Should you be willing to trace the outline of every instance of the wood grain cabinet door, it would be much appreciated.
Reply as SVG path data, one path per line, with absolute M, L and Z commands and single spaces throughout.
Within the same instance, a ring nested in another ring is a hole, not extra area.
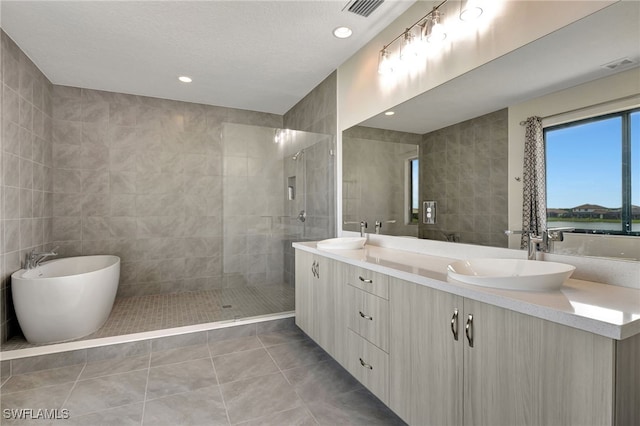
M 410 425 L 462 425 L 463 347 L 462 298 L 451 294 L 397 279 L 391 277 L 389 286 L 390 292 L 390 407 Z
M 464 425 L 607 425 L 613 423 L 613 395 L 615 360 L 615 344 L 613 340 L 587 332 L 472 300 L 464 299 L 465 323 L 472 317 L 471 334 L 473 338 L 473 347 L 464 341 Z

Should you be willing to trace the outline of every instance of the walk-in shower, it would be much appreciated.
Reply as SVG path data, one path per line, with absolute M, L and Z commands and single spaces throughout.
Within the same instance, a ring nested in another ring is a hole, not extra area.
M 176 237 L 169 239 L 145 239 L 145 253 L 123 251 L 114 253 L 122 257 L 125 275 L 133 253 L 151 259 L 141 264 L 150 268 L 137 271 L 160 281 L 164 278 L 168 285 L 150 288 L 136 282 L 127 287 L 129 280 L 125 280 L 110 317 L 101 329 L 85 339 L 92 339 L 231 320 L 239 320 L 294 311 L 294 255 L 291 242 L 326 238 L 334 235 L 334 136 L 298 131 L 284 131 L 278 143 L 274 143 L 275 128 L 227 123 L 221 123 L 217 148 L 208 148 L 205 155 L 187 153 L 183 155 L 184 166 L 192 167 L 184 175 L 184 189 L 174 195 L 184 198 L 183 208 L 175 213 L 175 219 L 159 232 Z M 2 346 L 3 351 L 31 346 L 17 336 Z M 158 250 L 173 256 L 165 260 L 154 261 Z M 129 287 L 141 293 L 129 293 Z M 305 214 L 302 221 L 299 216 L 302 210 Z M 133 239 L 132 248 L 139 242 Z M 181 286 L 175 291 L 177 281 Z

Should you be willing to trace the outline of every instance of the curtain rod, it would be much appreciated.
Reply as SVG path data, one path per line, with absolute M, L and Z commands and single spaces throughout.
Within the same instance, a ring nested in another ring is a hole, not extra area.
M 542 120 L 551 118 L 566 114 L 569 114 L 601 106 L 634 98 L 640 96 L 640 93 L 629 95 L 624 97 L 591 105 L 586 107 L 582 107 L 567 111 L 542 117 L 540 117 Z M 521 121 L 519 124 L 523 127 L 526 123 L 526 121 Z

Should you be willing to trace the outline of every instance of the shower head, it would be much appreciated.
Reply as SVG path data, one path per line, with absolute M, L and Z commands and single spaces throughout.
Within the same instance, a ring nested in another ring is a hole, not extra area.
M 304 150 L 301 150 L 299 151 L 295 154 L 292 156 L 292 158 L 294 161 L 298 159 L 304 152 Z

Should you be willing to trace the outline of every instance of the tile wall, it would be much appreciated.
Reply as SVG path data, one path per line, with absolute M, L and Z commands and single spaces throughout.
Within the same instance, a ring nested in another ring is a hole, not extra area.
M 326 134 L 336 136 L 337 134 L 337 72 L 334 71 L 283 116 L 283 127 L 295 130 Z
M 417 134 L 356 126 L 343 132 L 343 220 L 350 223 L 343 224 L 343 230 L 360 232 L 359 222 L 363 220 L 368 223 L 367 233 L 375 233 L 375 221 L 383 221 L 381 234 L 418 237 L 418 224 L 407 224 L 405 177 L 408 158 L 418 158 L 418 146 L 422 137 Z
M 438 204 L 438 216 L 436 225 L 420 225 L 420 237 L 438 240 L 450 239 L 458 242 L 503 247 L 507 247 L 508 243 L 504 230 L 508 229 L 508 195 L 507 190 L 508 180 L 508 113 L 506 108 L 423 135 L 423 139 L 420 148 L 420 200 L 435 200 Z
M 2 94 L 1 145 L 2 167 L 0 191 L 2 203 L 0 226 L 0 244 L 1 254 L 0 269 L 1 289 L 0 312 L 0 342 L 4 342 L 7 338 L 15 333 L 18 327 L 11 298 L 10 283 L 10 274 L 21 268 L 25 254 L 33 249 L 49 248 L 52 237 L 53 184 L 52 171 L 52 84 L 8 36 L 0 29 Z
M 307 185 L 311 202 L 307 207 L 307 219 L 303 225 L 294 221 L 285 228 L 284 253 L 285 281 L 293 285 L 295 273 L 295 253 L 291 245 L 295 241 L 322 240 L 336 235 L 336 210 L 335 201 L 336 187 L 335 176 L 336 158 L 335 154 L 337 133 L 337 72 L 334 71 L 283 116 L 283 128 L 328 135 L 330 139 L 316 144 L 302 144 L 299 148 L 308 148 L 306 157 L 309 181 Z M 295 161 L 285 161 L 285 178 L 292 174 L 296 166 Z M 285 209 L 297 208 L 296 203 L 285 203 Z
M 250 124 L 277 128 L 282 125 L 282 116 L 263 113 L 70 87 L 53 86 L 53 140 L 54 190 L 53 203 L 53 239 L 65 256 L 104 253 L 116 254 L 122 258 L 119 295 L 124 296 L 200 290 L 228 285 L 223 279 L 223 170 L 234 167 L 233 152 L 223 150 L 221 135 L 223 122 Z M 246 140 L 239 140 L 237 144 L 246 144 Z

